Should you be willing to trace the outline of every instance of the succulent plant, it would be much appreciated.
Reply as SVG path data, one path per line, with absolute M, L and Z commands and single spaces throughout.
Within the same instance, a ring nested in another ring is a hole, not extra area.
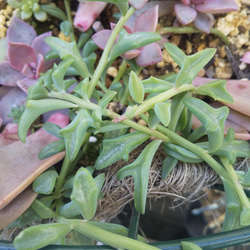
M 8 89 L 8 94 L 12 95 L 15 92 L 13 101 L 13 97 L 7 102 L 2 99 L 6 98 L 6 92 L 0 102 L 1 104 L 0 112 L 5 124 L 7 117 L 6 112 L 10 113 L 11 109 L 14 105 L 20 105 L 25 100 L 26 94 L 22 92 L 27 92 L 28 87 L 36 83 L 40 75 L 40 73 L 45 72 L 52 67 L 54 60 L 45 60 L 44 57 L 46 53 L 51 49 L 44 41 L 45 37 L 51 36 L 51 32 L 44 33 L 38 36 L 33 28 L 28 24 L 16 17 L 14 17 L 10 26 L 7 32 L 7 39 L 8 45 L 6 58 L 9 59 L 1 62 L 0 63 L 0 84 L 9 87 L 17 87 Z M 17 90 L 19 88 L 24 91 Z
M 227 13 L 231 11 L 236 11 L 239 9 L 238 5 L 235 0 L 225 0 L 221 1 L 215 0 L 182 0 L 182 2 L 175 4 L 175 11 L 178 21 L 184 25 L 188 24 L 193 22 L 193 25 L 197 28 L 207 33 L 209 33 L 211 27 L 212 27 L 214 20 L 213 14 L 220 13 Z
M 39 0 L 20 0 L 22 1 L 14 0 L 7 0 L 9 5 L 18 10 L 17 12 L 21 19 L 24 20 L 29 19 L 32 15 L 33 14 L 36 19 L 41 22 L 46 21 L 47 17 L 47 13 L 40 9 Z
M 126 59 L 131 59 L 135 58 L 136 63 L 140 66 L 143 67 L 162 61 L 162 55 L 160 46 L 156 43 L 151 43 L 147 45 L 136 49 L 134 49 L 126 52 L 121 56 Z M 157 4 L 143 12 L 137 17 L 132 25 L 123 27 L 128 35 L 133 34 L 140 32 L 155 32 L 158 20 L 158 10 L 159 6 Z M 96 33 L 92 37 L 93 41 L 96 43 L 99 48 L 104 49 L 109 38 L 115 25 L 111 23 L 111 30 L 102 30 Z

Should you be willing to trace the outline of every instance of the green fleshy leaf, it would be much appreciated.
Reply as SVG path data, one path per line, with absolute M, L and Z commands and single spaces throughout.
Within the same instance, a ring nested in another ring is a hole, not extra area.
M 60 28 L 63 33 L 65 36 L 69 36 L 72 29 L 72 27 L 69 21 L 64 21 L 60 23 Z
M 84 58 L 88 57 L 95 52 L 98 48 L 98 47 L 95 42 L 94 42 L 92 38 L 88 40 L 84 46 L 82 52 Z
M 65 20 L 67 20 L 67 17 L 65 13 L 59 8 L 53 5 L 41 5 L 41 7 L 40 5 L 41 9 L 48 13 L 50 15 L 58 18 L 64 21 Z
M 59 55 L 62 60 L 69 59 L 74 59 L 72 65 L 78 72 L 83 78 L 88 77 L 89 77 L 89 74 L 88 69 L 83 59 L 82 58 L 76 43 L 75 41 L 71 42 L 70 43 L 62 40 L 62 39 L 55 37 L 45 37 L 45 42 Z
M 164 43 L 165 47 L 168 52 L 173 58 L 181 68 L 180 72 L 178 74 L 175 82 L 175 86 L 178 87 L 184 84 L 190 84 L 197 75 L 200 70 L 211 60 L 214 55 L 216 51 L 216 49 L 211 48 L 203 50 L 193 55 L 189 56 L 187 56 L 177 48 L 173 48 L 176 47 L 168 43 Z
M 62 135 L 63 136 L 65 141 L 66 153 L 71 161 L 74 160 L 78 153 L 82 144 L 82 138 L 84 137 L 85 133 L 89 127 L 94 127 L 94 121 L 87 110 L 85 109 L 79 109 L 79 110 L 76 116 L 72 122 L 66 127 L 60 130 L 60 135 Z
M 234 128 L 230 128 L 227 133 L 227 134 L 224 139 L 223 143 L 218 150 L 217 150 L 213 153 L 219 156 L 223 156 L 226 157 L 229 161 L 230 164 L 234 164 L 236 161 L 237 157 L 244 157 L 249 158 L 250 156 L 250 147 L 248 142 L 239 140 L 235 140 L 235 133 L 233 129 Z
M 143 87 L 144 87 L 145 93 L 159 93 L 164 92 L 170 89 L 175 86 L 173 84 L 167 81 L 156 78 L 151 76 L 151 77 L 147 79 L 142 81 Z
M 36 199 L 32 204 L 32 207 L 37 214 L 43 219 L 47 219 L 56 217 L 55 216 L 55 213 L 48 207 L 40 201 Z
M 50 194 L 53 192 L 58 175 L 56 171 L 54 170 L 48 170 L 37 177 L 33 183 L 32 187 L 33 187 L 34 192 L 42 194 Z
M 228 103 L 233 103 L 234 101 L 231 95 L 227 92 L 226 87 L 227 81 L 225 80 L 214 80 L 198 87 L 195 89 L 194 94 L 208 95 L 209 96 L 216 100 Z
M 19 137 L 22 142 L 25 142 L 27 133 L 28 130 L 31 125 L 40 115 L 49 111 L 61 109 L 72 108 L 77 107 L 78 106 L 70 102 L 57 99 L 43 99 L 41 100 L 28 100 L 26 103 L 26 108 L 19 121 L 18 132 Z
M 203 101 L 197 98 L 191 97 L 187 97 L 183 99 L 183 102 L 187 107 L 200 121 L 206 130 L 209 140 L 208 151 L 211 153 L 219 149 L 223 142 L 224 138 L 224 124 L 227 117 L 229 113 L 229 111 L 228 107 L 224 106 L 220 108 L 216 109 L 213 108 L 209 105 Z
M 249 226 L 250 224 L 250 208 L 244 208 L 240 215 L 240 222 L 242 226 Z
M 165 179 L 166 179 L 168 175 L 169 175 L 176 165 L 177 165 L 178 161 L 177 159 L 169 155 L 167 155 L 167 156 L 164 160 L 162 166 L 162 178 Z
M 156 114 L 160 121 L 164 126 L 168 126 L 169 123 L 171 118 L 171 103 L 167 103 L 159 102 L 161 103 L 157 103 L 154 108 Z
M 172 58 L 178 65 L 181 68 L 183 64 L 184 60 L 186 56 L 184 52 L 177 46 L 173 44 L 168 42 L 169 43 L 164 43 L 164 46 L 168 53 Z
M 16 249 L 21 250 L 32 250 L 39 249 L 50 244 L 55 242 L 59 239 L 66 236 L 72 229 L 70 225 L 68 225 L 60 223 L 52 223 L 50 224 L 43 224 L 34 226 L 27 228 L 24 230 L 14 239 L 13 244 Z
M 48 17 L 46 12 L 40 10 L 35 12 L 34 11 L 34 16 L 37 20 L 41 22 L 45 22 L 47 20 L 47 16 Z
M 89 101 L 87 93 L 87 91 L 89 84 L 89 78 L 85 78 L 85 79 L 79 82 L 74 89 L 74 92 L 78 93 L 85 101 Z
M 49 93 L 47 89 L 43 86 L 43 82 L 42 78 L 39 78 L 37 82 L 33 85 L 28 88 L 28 97 L 31 99 L 40 99 L 49 97 Z
M 134 180 L 134 199 L 135 207 L 138 212 L 143 214 L 145 213 L 145 209 L 147 194 L 149 171 L 151 164 L 153 158 L 156 151 L 160 145 L 162 141 L 160 140 L 154 140 L 149 144 L 147 145 L 140 155 L 135 161 L 119 170 L 117 174 L 117 178 L 120 180 L 126 177 L 127 176 L 133 176 Z
M 128 134 L 112 139 L 107 139 L 103 140 L 103 147 L 101 153 L 98 158 L 95 164 L 95 168 L 99 170 L 104 168 L 112 164 L 118 160 L 121 159 L 128 161 L 129 157 L 129 153 L 138 146 L 149 138 L 149 137 L 150 136 L 140 132 L 135 132 Z
M 101 123 L 101 127 L 99 129 L 95 130 L 94 134 L 103 133 L 104 133 L 116 130 L 129 128 L 130 127 L 121 123 L 115 123 L 111 121 L 104 121 Z
M 74 218 L 76 216 L 80 215 L 80 212 L 79 207 L 76 202 L 72 201 L 70 202 L 69 202 L 65 204 L 60 207 L 59 211 L 61 215 L 67 218 Z
M 105 178 L 101 177 L 102 178 L 98 181 L 102 181 L 102 183 L 98 183 L 98 187 L 96 183 L 96 182 L 88 170 L 84 168 L 80 168 L 77 172 L 74 179 L 74 184 L 71 196 L 71 200 L 78 206 L 78 208 L 85 220 L 91 220 L 96 212 L 97 202 L 99 196 L 100 188 L 101 184 L 103 184 Z
M 42 128 L 47 132 L 60 139 L 64 138 L 60 135 L 59 131 L 61 130 L 61 127 L 54 123 L 48 122 L 47 122 L 43 124 Z
M 222 231 L 227 231 L 239 228 L 241 227 L 239 219 L 241 214 L 242 208 L 242 207 L 237 194 L 233 185 L 230 181 L 222 177 L 221 176 L 223 183 L 224 187 L 226 196 L 226 212 L 224 221 Z
M 63 80 L 66 72 L 70 65 L 73 63 L 74 59 L 70 58 L 65 60 L 64 60 L 60 62 L 58 66 L 53 70 L 52 77 L 54 83 L 56 87 L 59 92 L 65 92 L 66 90 L 64 87 Z
M 8 3 L 12 8 L 17 9 L 21 8 L 22 4 L 22 3 L 16 0 L 7 0 Z
M 161 36 L 157 34 L 149 32 L 140 32 L 129 34 L 127 33 L 125 29 L 122 29 L 119 35 L 119 39 L 118 40 L 113 47 L 110 53 L 109 59 L 110 61 L 116 58 L 126 52 L 130 50 L 139 48 L 151 43 L 161 40 Z
M 130 74 L 129 83 L 128 82 L 129 90 L 130 94 L 133 99 L 138 103 L 142 103 L 144 98 L 144 88 L 140 80 L 136 74 L 136 73 L 132 71 Z
M 243 172 L 244 173 L 241 183 L 243 186 L 250 187 L 250 169 L 248 169 L 247 173 Z
M 65 143 L 63 139 L 62 139 L 60 140 L 59 140 L 52 142 L 48 144 L 43 148 L 41 150 L 38 155 L 38 158 L 41 160 L 49 157 L 60 152 L 64 151 L 65 149 Z
M 197 155 L 190 151 L 189 150 L 177 145 L 170 143 L 162 143 L 163 148 L 166 153 L 176 159 L 183 162 L 194 163 L 198 163 L 203 161 L 202 159 L 197 156 Z
M 149 128 L 154 129 L 155 129 L 156 126 L 160 121 L 158 117 L 153 109 L 149 110 L 148 111 L 148 116 L 149 114 L 148 120 L 148 124 Z
M 202 248 L 201 248 L 197 245 L 191 242 L 181 241 L 182 249 L 185 250 L 202 250 Z

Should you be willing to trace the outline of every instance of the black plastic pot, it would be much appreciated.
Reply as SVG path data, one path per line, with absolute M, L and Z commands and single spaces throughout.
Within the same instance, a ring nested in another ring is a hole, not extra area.
M 189 241 L 194 243 L 201 247 L 204 250 L 209 250 L 225 248 L 227 247 L 240 245 L 246 243 L 250 242 L 250 226 L 244 228 L 220 233 L 207 236 L 198 237 L 179 240 L 170 241 L 166 242 L 156 242 L 149 244 L 164 250 L 181 250 L 181 241 Z M 41 249 L 42 250 L 59 250 L 63 249 L 68 250 L 75 250 L 79 249 L 84 250 L 111 250 L 115 248 L 107 246 L 73 246 L 51 245 L 48 246 Z M 0 241 L 0 250 L 15 250 L 11 242 L 5 241 Z

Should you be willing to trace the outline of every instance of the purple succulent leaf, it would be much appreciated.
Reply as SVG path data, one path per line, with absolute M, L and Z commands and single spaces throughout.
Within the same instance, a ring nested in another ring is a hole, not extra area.
M 12 117 L 8 117 L 8 116 L 11 112 L 12 107 L 19 106 L 17 105 L 22 105 L 26 100 L 27 94 L 17 87 L 11 87 L 11 90 L 5 95 L 1 98 L 0 103 L 0 116 L 1 116 L 3 120 L 3 124 L 6 124 L 12 121 Z
M 158 15 L 159 5 L 157 5 L 153 7 L 140 14 L 136 20 L 134 26 L 134 32 L 155 32 L 157 26 L 158 20 Z
M 21 43 L 17 43 L 9 42 L 8 49 L 8 58 L 11 66 L 15 69 L 21 71 L 23 67 L 25 64 L 36 63 L 36 56 L 34 51 L 32 47 L 26 44 Z
M 250 51 L 247 51 L 240 60 L 245 63 L 250 64 Z
M 106 6 L 108 4 L 104 2 L 97 1 L 91 2 L 87 1 L 84 3 L 79 3 L 78 7 L 74 20 L 74 26 L 80 30 L 80 31 L 84 32 L 90 28 L 93 23 Z
M 3 120 L 0 116 L 0 129 L 3 123 Z
M 140 9 L 149 1 L 147 0 L 129 0 L 129 4 L 135 8 L 136 9 Z
M 125 25 L 123 27 L 126 31 L 128 34 L 132 34 L 133 32 L 133 31 L 129 26 Z M 110 23 L 111 30 L 113 30 L 115 28 L 116 24 L 114 23 Z
M 180 0 L 186 5 L 190 5 L 191 4 L 191 0 Z
M 214 23 L 214 19 L 213 15 L 209 13 L 205 13 L 197 12 L 197 14 L 196 18 L 193 23 L 195 27 L 203 31 L 208 34 L 210 32 L 210 28 L 212 27 Z
M 8 61 L 4 61 L 0 63 L 0 84 L 3 85 L 7 86 L 16 87 L 17 85 L 17 81 L 25 77 L 18 71 L 12 68 L 9 62 Z
M 129 60 L 134 58 L 138 56 L 141 52 L 139 49 L 133 49 L 135 50 L 131 50 L 127 52 L 125 52 L 122 56 L 124 59 Z
M 27 77 L 22 79 L 18 81 L 17 80 L 17 84 L 20 89 L 26 93 L 27 93 L 29 87 L 33 85 L 37 82 L 37 79 L 32 79 Z
M 39 78 L 40 77 L 40 73 L 44 73 L 45 72 L 49 69 L 52 68 L 53 64 L 55 60 L 44 60 L 44 56 L 42 54 L 38 54 L 37 57 L 37 64 L 35 78 Z
M 103 30 L 101 31 L 100 31 L 94 34 L 92 37 L 93 40 L 100 49 L 104 50 L 105 47 L 110 36 L 112 32 L 111 30 Z
M 44 33 L 38 36 L 33 40 L 32 45 L 31 45 L 34 50 L 36 55 L 41 54 L 44 56 L 52 49 L 48 46 L 48 44 L 43 40 L 47 37 L 50 37 L 52 34 L 52 32 L 48 32 Z
M 7 32 L 7 38 L 9 42 L 20 43 L 31 45 L 33 40 L 34 40 L 37 35 L 35 30 L 34 30 L 32 26 L 31 26 L 25 22 L 16 17 L 15 16 L 12 20 L 11 24 L 8 29 Z
M 22 69 L 21 73 L 23 74 L 23 78 L 27 77 L 30 78 L 34 78 L 34 69 L 33 69 L 29 66 L 31 65 L 25 64 Z
M 139 66 L 143 67 L 163 61 L 162 60 L 162 55 L 161 50 L 158 44 L 156 43 L 153 43 L 149 44 L 140 48 L 141 53 L 135 58 L 136 61 Z
M 175 10 L 176 15 L 178 20 L 184 25 L 188 24 L 194 21 L 197 15 L 197 12 L 191 7 L 181 3 L 177 4 L 176 4 L 174 8 Z
M 204 0 L 201 4 L 197 4 L 195 7 L 197 11 L 207 13 L 214 13 L 212 14 L 219 13 L 227 13 L 233 11 L 238 11 L 239 9 L 239 7 L 236 1 L 234 0 L 219 0 L 221 1 L 215 0 Z

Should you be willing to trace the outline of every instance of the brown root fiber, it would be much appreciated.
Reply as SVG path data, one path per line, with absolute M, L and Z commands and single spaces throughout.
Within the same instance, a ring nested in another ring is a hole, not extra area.
M 220 180 L 215 171 L 205 163 L 198 164 L 179 162 L 168 177 L 165 180 L 161 178 L 162 163 L 166 156 L 166 154 L 162 149 L 158 150 L 153 159 L 149 175 L 148 190 L 147 197 L 161 198 L 166 196 L 172 198 L 174 202 L 182 203 L 201 196 L 203 188 L 208 188 Z M 95 218 L 97 220 L 105 219 L 106 221 L 112 219 L 119 213 L 120 213 L 126 204 L 133 200 L 134 185 L 133 176 L 127 177 L 120 181 L 116 177 L 117 172 L 123 167 L 134 161 L 139 156 L 145 145 L 142 145 L 130 153 L 129 161 L 128 162 L 121 160 L 118 161 L 102 171 L 107 176 L 103 188 L 103 199 L 99 200 L 97 211 Z

